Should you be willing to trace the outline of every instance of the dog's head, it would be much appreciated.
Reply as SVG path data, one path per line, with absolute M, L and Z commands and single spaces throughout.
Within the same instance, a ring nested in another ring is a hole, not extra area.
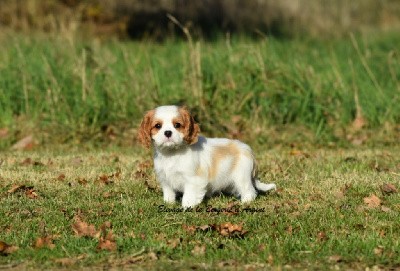
M 196 143 L 198 139 L 198 134 L 200 131 L 199 125 L 195 121 L 186 107 L 170 106 L 161 106 L 146 113 L 140 125 L 138 136 L 139 142 L 147 148 L 150 148 L 152 141 L 157 149 L 176 149 L 186 145 L 190 145 Z

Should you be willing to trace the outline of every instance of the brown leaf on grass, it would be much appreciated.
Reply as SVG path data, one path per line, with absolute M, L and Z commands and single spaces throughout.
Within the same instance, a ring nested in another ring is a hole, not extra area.
M 319 232 L 318 231 L 317 238 L 319 241 L 325 241 L 329 239 L 325 232 L 321 232 L 323 231 Z
M 50 249 L 54 249 L 55 248 L 55 244 L 53 242 L 56 237 L 57 236 L 50 235 L 46 236 L 37 238 L 34 244 L 33 245 L 34 248 L 39 249 L 45 247 Z
M 328 258 L 330 262 L 338 263 L 342 261 L 342 257 L 339 255 L 333 255 Z
M 227 207 L 223 209 L 225 209 L 222 213 L 226 215 L 238 215 L 240 212 L 240 207 L 238 203 L 236 202 L 231 202 L 226 206 Z
M 64 181 L 66 177 L 65 174 L 60 174 L 56 179 L 60 181 Z
M 117 245 L 115 241 L 114 234 L 113 236 L 112 230 L 109 230 L 106 235 L 102 236 L 99 238 L 99 242 L 97 248 L 99 250 L 103 250 L 114 251 L 117 249 Z
M 35 199 L 38 198 L 38 195 L 33 186 L 29 186 L 23 185 L 14 184 L 7 192 L 10 194 L 17 193 L 17 192 L 21 192 L 23 191 L 27 197 L 31 199 Z
M 397 188 L 392 184 L 390 183 L 386 183 L 382 185 L 381 189 L 382 193 L 387 194 L 393 194 L 398 192 Z
M 8 128 L 1 128 L 0 131 L 0 139 L 5 138 L 8 136 L 9 130 Z
M 202 231 L 207 231 L 211 229 L 211 226 L 207 224 L 201 226 L 199 226 L 196 228 Z
M 16 142 L 11 148 L 13 150 L 28 150 L 32 149 L 35 145 L 34 139 L 32 135 L 29 135 Z
M 110 192 L 104 192 L 102 195 L 103 198 L 110 198 L 112 195 L 112 193 Z
M 42 162 L 38 161 L 34 161 L 30 158 L 29 157 L 25 159 L 20 163 L 20 165 L 29 166 L 27 165 L 40 166 L 44 166 L 44 164 Z
M 89 237 L 98 238 L 100 235 L 100 231 L 97 231 L 94 225 L 91 225 L 83 221 L 78 217 L 76 215 L 75 220 L 75 221 L 72 225 L 72 229 L 74 232 L 76 236 L 83 237 Z
M 115 251 L 117 248 L 117 246 L 114 235 L 113 234 L 111 228 L 112 226 L 110 221 L 105 221 L 100 227 L 100 232 L 101 232 L 98 245 L 97 248 L 98 250 L 102 250 Z
M 168 240 L 167 241 L 166 243 L 168 247 L 172 249 L 176 248 L 180 243 L 181 245 L 181 243 L 183 239 L 181 238 L 177 238 Z
M 148 160 L 141 162 L 138 164 L 135 172 L 134 175 L 135 178 L 148 178 L 149 176 L 147 172 L 147 170 L 153 167 L 153 165 L 152 161 Z
M 352 127 L 353 131 L 358 131 L 360 130 L 367 125 L 367 121 L 363 116 L 362 114 L 357 114 L 355 118 L 352 123 Z
M 198 230 L 203 231 L 207 231 L 211 230 L 215 231 L 224 236 L 229 237 L 237 237 L 242 238 L 249 232 L 246 230 L 244 230 L 242 225 L 240 224 L 233 224 L 229 222 L 226 223 L 218 224 L 203 225 L 201 226 L 189 225 L 183 224 L 182 227 L 185 231 L 191 234 Z
M 292 156 L 302 157 L 309 158 L 310 156 L 309 154 L 300 150 L 296 149 L 293 149 L 288 153 Z
M 231 237 L 238 237 L 242 238 L 249 232 L 246 230 L 244 230 L 242 225 L 234 224 L 227 222 L 228 223 L 223 223 L 219 225 L 213 225 L 212 227 L 219 233 L 224 236 Z
M 31 189 L 27 189 L 25 192 L 25 194 L 28 198 L 33 199 L 39 198 L 38 197 L 38 195 L 34 189 L 35 188 L 29 188 Z
M 189 225 L 183 224 L 182 226 L 183 230 L 191 234 L 192 234 L 197 230 L 197 226 L 193 225 Z
M 364 203 L 366 204 L 368 208 L 378 208 L 381 204 L 381 200 L 375 195 L 373 194 L 368 197 L 365 197 L 364 199 Z
M 19 248 L 16 246 L 10 245 L 2 241 L 0 241 L 0 255 L 8 255 L 18 250 Z
M 204 255 L 206 251 L 206 246 L 204 245 L 197 245 L 191 250 L 191 254 L 195 256 L 197 256 Z
M 13 184 L 12 186 L 7 192 L 10 194 L 14 193 L 21 190 L 25 190 L 26 188 L 26 186 L 25 185 Z
M 102 183 L 107 185 L 113 183 L 113 180 L 108 176 L 104 174 L 100 176 L 99 176 L 97 180 L 101 183 Z
M 83 178 L 78 178 L 77 181 L 80 185 L 87 185 L 88 182 L 87 179 Z
M 121 174 L 121 170 L 119 169 L 118 168 L 116 172 L 109 175 L 104 174 L 98 177 L 97 181 L 98 181 L 103 184 L 108 185 L 114 183 L 114 179 L 116 178 L 120 178 Z

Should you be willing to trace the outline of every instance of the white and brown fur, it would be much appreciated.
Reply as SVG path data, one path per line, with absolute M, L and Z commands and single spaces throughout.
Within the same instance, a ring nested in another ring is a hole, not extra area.
M 203 198 L 219 192 L 230 193 L 239 196 L 242 202 L 248 202 L 254 200 L 258 191 L 264 192 L 276 188 L 276 184 L 269 184 L 261 183 L 257 178 L 256 164 L 251 148 L 240 141 L 223 138 L 206 138 L 198 135 L 200 131 L 199 125 L 193 119 L 186 107 L 170 106 L 160 106 L 145 115 L 139 129 L 138 138 L 142 145 L 148 148 L 153 144 L 155 149 L 154 158 L 155 173 L 163 191 L 164 201 L 170 203 L 175 202 L 177 193 L 183 193 L 181 205 L 185 208 L 192 207 L 202 202 Z

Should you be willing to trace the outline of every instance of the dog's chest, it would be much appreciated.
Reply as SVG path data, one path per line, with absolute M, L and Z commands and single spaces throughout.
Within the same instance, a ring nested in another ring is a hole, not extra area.
M 191 162 L 186 156 L 181 155 L 179 156 L 171 156 L 167 157 L 163 156 L 156 156 L 154 160 L 155 171 L 158 179 L 161 182 L 166 182 L 171 186 L 178 190 L 182 187 L 185 181 L 184 177 L 188 174 L 188 170 L 192 167 Z

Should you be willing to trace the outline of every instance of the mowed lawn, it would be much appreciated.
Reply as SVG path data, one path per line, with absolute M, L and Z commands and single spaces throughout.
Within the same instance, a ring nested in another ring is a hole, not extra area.
M 354 148 L 348 149 L 334 149 L 268 148 L 264 147 L 255 149 L 262 181 L 277 183 L 278 191 L 260 196 L 252 203 L 244 206 L 232 196 L 220 196 L 212 198 L 189 212 L 182 212 L 179 204 L 163 206 L 161 191 L 153 173 L 151 154 L 138 148 L 94 150 L 63 149 L 47 151 L 2 152 L 0 159 L 0 268 L 38 268 L 136 268 L 140 269 L 173 267 L 174 269 L 233 268 L 247 269 L 282 268 L 363 269 L 367 267 L 400 268 L 400 164 L 400 147 L 375 149 Z

